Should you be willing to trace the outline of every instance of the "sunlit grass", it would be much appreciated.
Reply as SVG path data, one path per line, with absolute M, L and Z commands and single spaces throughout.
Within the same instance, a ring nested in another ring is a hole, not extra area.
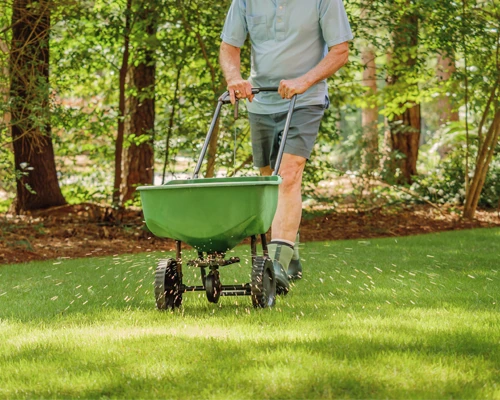
M 155 311 L 152 281 L 157 260 L 168 255 L 159 253 L 0 266 L 0 398 L 235 398 L 500 398 L 500 308 L 498 303 L 500 290 L 500 229 L 444 233 L 406 238 L 318 243 L 307 243 L 302 250 L 306 277 L 296 285 L 288 296 L 279 299 L 275 309 L 254 310 L 248 297 L 222 298 L 218 305 L 209 304 L 203 294 L 189 293 L 184 296 L 184 308 L 174 313 Z M 250 272 L 247 247 L 241 247 L 234 253 L 244 258 L 243 264 L 222 268 L 223 283 L 247 282 Z M 184 268 L 186 282 L 199 285 L 199 270 Z

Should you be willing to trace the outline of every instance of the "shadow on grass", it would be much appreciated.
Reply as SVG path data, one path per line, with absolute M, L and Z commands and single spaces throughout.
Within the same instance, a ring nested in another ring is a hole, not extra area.
M 3 377 L 11 383 L 18 381 L 19 392 L 30 397 L 53 397 L 55 391 L 61 397 L 102 398 L 110 397 L 145 398 L 359 398 L 485 398 L 485 388 L 498 382 L 498 344 L 495 338 L 478 337 L 468 332 L 426 334 L 426 338 L 419 338 L 417 333 L 404 330 L 398 333 L 406 340 L 387 340 L 382 333 L 377 337 L 366 339 L 352 333 L 332 332 L 329 338 L 292 340 L 274 337 L 242 341 L 225 339 L 188 337 L 181 332 L 177 335 L 144 335 L 140 337 L 108 339 L 78 346 L 44 343 L 34 343 L 2 357 Z

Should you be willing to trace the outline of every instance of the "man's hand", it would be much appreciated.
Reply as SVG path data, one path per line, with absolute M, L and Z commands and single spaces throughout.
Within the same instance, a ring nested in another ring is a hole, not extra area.
M 237 99 L 243 99 L 247 98 L 251 101 L 253 100 L 254 96 L 251 91 L 252 87 L 250 83 L 241 77 L 240 68 L 240 48 L 236 47 L 224 42 L 221 43 L 219 60 L 222 70 L 227 83 L 227 88 L 230 94 L 231 103 L 234 105 Z
M 310 86 L 307 82 L 303 77 L 300 77 L 295 79 L 289 80 L 281 80 L 278 92 L 283 99 L 290 99 L 296 94 L 301 94 L 308 90 Z
M 234 105 L 237 98 L 238 100 L 248 98 L 251 103 L 254 97 L 252 93 L 252 86 L 249 81 L 239 78 L 241 79 L 236 79 L 228 83 L 227 88 L 230 94 L 231 103 Z

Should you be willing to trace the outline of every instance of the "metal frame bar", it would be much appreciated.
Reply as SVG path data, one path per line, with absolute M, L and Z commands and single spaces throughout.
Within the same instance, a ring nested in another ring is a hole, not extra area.
M 264 256 L 268 256 L 269 253 L 268 252 L 267 241 L 266 234 L 261 234 L 261 243 L 263 251 Z
M 285 125 L 283 132 L 279 149 L 275 165 L 274 170 L 272 174 L 274 176 L 278 175 L 285 147 L 285 146 L 289 131 L 292 117 L 295 106 L 296 100 L 296 94 L 291 99 L 288 113 Z
M 183 273 L 182 270 L 182 242 L 178 240 L 176 240 L 176 267 L 177 271 L 181 284 L 182 284 Z
M 214 271 L 218 270 L 219 267 L 232 264 L 240 261 L 239 257 L 232 257 L 226 260 L 218 254 L 207 254 L 206 258 L 203 252 L 198 251 L 198 259 L 188 261 L 188 266 L 195 266 L 200 268 L 201 274 L 202 286 L 187 286 L 182 283 L 182 241 L 176 241 L 177 268 L 181 277 L 181 286 L 180 291 L 183 293 L 201 291 L 206 291 L 206 268 L 210 268 L 210 270 Z M 251 286 L 249 282 L 241 285 L 222 285 L 220 296 L 246 296 L 251 295 Z M 256 234 L 251 237 L 251 250 L 252 266 L 257 256 L 257 247 L 258 239 Z M 266 234 L 260 234 L 261 243 L 264 256 L 268 256 L 268 250 Z M 211 257 L 215 256 L 212 260 Z
M 251 238 L 251 252 L 252 266 L 255 261 L 255 259 L 257 256 L 257 239 L 256 235 L 252 235 Z
M 222 289 L 220 295 L 221 296 L 244 296 L 251 295 L 251 288 L 250 284 L 246 283 L 241 285 L 222 285 Z M 206 291 L 205 286 L 185 286 L 181 288 L 181 292 L 185 293 L 192 292 Z
M 224 94 L 219 97 L 217 106 L 213 117 L 204 143 L 192 177 L 192 179 L 197 179 L 198 177 L 207 151 L 218 119 L 223 105 L 230 103 L 230 95 L 228 90 Z M 290 127 L 291 121 L 295 106 L 297 95 L 294 95 L 291 99 L 288 113 L 281 141 L 274 170 L 272 175 L 276 175 L 279 173 L 279 169 L 283 155 L 286 141 Z M 252 93 L 257 94 L 261 92 L 278 92 L 278 87 L 265 87 L 263 88 L 252 88 Z M 236 102 L 236 107 L 239 105 Z
M 219 99 L 217 107 L 208 132 L 198 161 L 193 175 L 193 179 L 198 178 L 199 172 L 201 169 L 202 164 L 208 148 L 218 118 L 223 104 L 223 102 Z

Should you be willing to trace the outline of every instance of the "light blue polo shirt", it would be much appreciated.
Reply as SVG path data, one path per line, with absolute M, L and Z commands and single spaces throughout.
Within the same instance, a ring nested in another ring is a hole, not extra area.
M 249 33 L 251 45 L 251 73 L 249 80 L 254 87 L 277 87 L 282 79 L 292 79 L 303 75 L 315 67 L 326 55 L 330 47 L 352 39 L 353 37 L 342 0 L 233 0 L 226 19 L 221 38 L 225 42 L 236 47 L 242 47 Z M 256 96 L 252 103 L 247 102 L 247 107 L 250 112 L 260 114 L 270 114 L 288 111 L 289 100 L 283 99 L 276 93 L 263 93 Z M 309 105 L 324 105 L 327 94 L 327 85 L 326 80 L 318 83 L 297 98 L 297 107 Z

